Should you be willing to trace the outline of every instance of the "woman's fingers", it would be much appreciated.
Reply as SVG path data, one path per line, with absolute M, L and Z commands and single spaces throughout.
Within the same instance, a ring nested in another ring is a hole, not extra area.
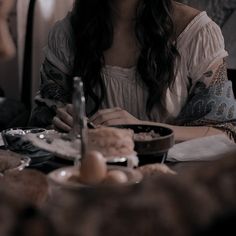
M 136 124 L 140 123 L 140 120 L 139 120 L 125 110 L 124 110 L 120 108 L 114 108 L 110 109 L 106 109 L 100 110 L 89 119 L 89 121 L 94 123 L 96 125 L 109 125 L 128 124 Z
M 74 113 L 73 108 L 72 104 L 67 104 L 66 106 L 66 110 L 72 117 L 73 115 L 73 111 Z
M 121 114 L 123 110 L 119 108 L 112 108 L 110 109 L 106 109 L 100 110 L 91 117 L 90 116 L 89 121 L 94 123 L 96 125 L 100 125 L 104 123 L 110 121 L 108 120 L 117 119 L 119 118 L 123 115 Z
M 54 117 L 52 122 L 55 128 L 61 131 L 68 132 L 70 131 L 72 126 L 73 126 L 73 118 L 72 114 L 73 112 L 73 108 L 71 104 L 67 104 L 66 106 L 59 108 L 56 111 L 56 116 Z
M 68 112 L 67 106 L 63 108 L 59 108 L 57 111 L 57 117 L 63 122 L 69 126 L 72 127 L 73 123 L 73 119 L 72 115 Z
M 53 123 L 55 129 L 60 131 L 69 132 L 70 132 L 71 128 L 71 126 L 69 126 L 58 118 L 56 115 L 53 119 L 52 123 Z
M 122 109 L 118 107 L 113 108 L 100 110 L 91 117 L 90 116 L 89 122 L 91 122 L 95 125 L 105 125 L 110 126 L 108 125 L 129 124 L 136 124 L 140 123 L 140 120 L 139 120 L 125 110 Z M 57 109 L 57 115 L 54 117 L 53 122 L 55 128 L 68 132 L 70 131 L 72 126 L 73 126 L 73 107 L 70 103 L 64 107 Z
M 116 125 L 125 124 L 129 124 L 129 121 L 126 119 L 120 118 L 116 118 L 118 119 L 111 119 L 106 121 L 101 124 L 101 125 L 108 126 Z
M 94 122 L 96 120 L 101 119 L 101 117 L 105 117 L 107 114 L 111 113 L 111 114 L 117 111 L 121 111 L 123 109 L 116 107 L 115 108 L 105 109 L 100 110 L 95 113 L 94 115 L 89 118 L 89 121 Z

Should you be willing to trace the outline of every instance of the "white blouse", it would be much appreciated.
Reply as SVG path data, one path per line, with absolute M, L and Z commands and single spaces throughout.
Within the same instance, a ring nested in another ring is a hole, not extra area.
M 207 16 L 206 12 L 202 12 L 193 19 L 179 36 L 177 40 L 177 46 L 180 56 L 180 62 L 177 71 L 176 79 L 172 90 L 167 89 L 166 102 L 166 108 L 168 112 L 165 116 L 159 112 L 158 107 L 154 107 L 151 114 L 151 120 L 161 122 L 171 122 L 180 112 L 186 102 L 192 87 L 201 79 L 202 75 L 210 69 L 215 63 L 228 55 L 224 47 L 224 40 L 220 28 Z M 106 65 L 102 70 L 105 86 L 106 84 L 106 98 L 102 104 L 101 108 L 119 107 L 126 110 L 139 119 L 144 120 L 149 120 L 146 114 L 146 103 L 148 95 L 147 88 L 138 78 L 135 67 L 129 68 L 123 68 L 115 66 L 110 66 Z M 54 65 L 64 73 L 68 75 L 72 74 L 74 55 L 74 45 L 71 26 L 68 19 L 67 18 L 58 22 L 50 32 L 48 45 L 45 50 L 46 58 Z

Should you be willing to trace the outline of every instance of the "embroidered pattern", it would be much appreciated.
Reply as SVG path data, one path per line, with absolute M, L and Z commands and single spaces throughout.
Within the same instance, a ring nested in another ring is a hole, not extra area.
M 227 118 L 229 119 L 233 119 L 234 116 L 235 106 L 231 106 L 228 112 Z
M 227 107 L 227 104 L 223 103 L 219 105 L 216 115 L 219 116 L 223 115 Z
M 223 63 L 216 67 L 215 70 L 212 81 L 211 81 L 210 85 L 213 86 L 215 85 L 222 86 L 224 85 L 224 82 L 228 80 L 227 75 L 227 70 L 226 63 L 224 60 Z
M 41 72 L 41 77 L 42 83 L 40 89 L 41 97 L 53 100 L 60 101 L 64 103 L 68 103 L 71 99 L 71 95 L 72 85 L 70 87 L 70 83 L 68 83 L 70 80 L 69 76 L 67 76 L 60 71 L 55 67 L 51 65 L 49 61 L 45 60 Z
M 225 131 L 232 139 L 232 137 L 236 140 L 236 129 L 234 123 L 236 120 L 236 110 L 235 108 L 236 104 L 232 90 L 232 86 L 230 81 L 227 80 L 227 74 L 226 65 L 224 61 L 223 63 L 215 68 L 204 74 L 202 79 L 198 81 L 193 89 L 188 101 L 177 118 L 174 124 L 189 126 L 208 126 L 218 128 Z M 207 81 L 209 85 L 207 88 Z M 212 74 L 209 72 L 215 72 Z M 206 80 L 206 75 L 208 77 Z
M 229 86 L 226 93 L 226 97 L 229 98 L 232 96 L 232 86 Z
M 37 103 L 37 107 L 33 110 L 31 115 L 30 124 L 34 126 L 46 127 L 52 124 L 52 120 L 55 115 L 56 106 L 61 102 L 63 104 L 71 102 L 71 93 L 72 85 L 70 86 L 70 78 L 50 63 L 49 61 L 45 60 L 42 67 L 41 72 L 41 78 L 42 84 L 41 82 L 40 92 L 39 96 L 36 96 L 35 102 Z M 50 100 L 50 105 L 49 103 Z

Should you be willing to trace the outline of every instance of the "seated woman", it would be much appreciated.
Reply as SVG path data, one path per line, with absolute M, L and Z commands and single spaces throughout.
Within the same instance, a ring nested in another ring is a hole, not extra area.
M 32 113 L 31 124 L 44 127 L 48 127 L 53 124 L 55 128 L 69 132 L 73 123 L 71 99 L 73 88 L 73 76 L 80 76 L 84 84 L 86 100 L 86 109 L 89 120 L 95 124 L 112 125 L 128 123 L 129 124 L 162 124 L 174 129 L 176 141 L 181 141 L 225 132 L 232 138 L 236 139 L 236 131 L 234 124 L 236 114 L 234 97 L 231 84 L 227 79 L 226 68 L 224 58 L 228 55 L 224 48 L 224 42 L 220 28 L 206 14 L 184 5 L 171 0 L 161 0 L 155 1 L 149 0 L 117 1 L 81 0 L 76 2 L 72 11 L 64 20 L 57 22 L 50 32 L 45 61 L 42 66 L 41 76 L 42 81 L 40 91 L 36 99 L 37 106 Z

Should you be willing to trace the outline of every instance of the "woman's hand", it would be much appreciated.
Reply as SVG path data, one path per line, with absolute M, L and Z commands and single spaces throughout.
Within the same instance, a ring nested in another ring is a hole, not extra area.
M 125 110 L 117 107 L 116 108 L 106 109 L 100 110 L 91 117 L 89 118 L 89 122 L 91 122 L 96 125 L 104 125 L 108 126 L 110 125 L 129 124 L 140 124 L 143 122 L 133 116 Z
M 71 129 L 73 125 L 73 109 L 72 104 L 68 104 L 63 107 L 57 109 L 56 111 L 56 115 L 53 119 L 52 123 L 53 123 L 55 129 L 60 131 L 69 132 Z

